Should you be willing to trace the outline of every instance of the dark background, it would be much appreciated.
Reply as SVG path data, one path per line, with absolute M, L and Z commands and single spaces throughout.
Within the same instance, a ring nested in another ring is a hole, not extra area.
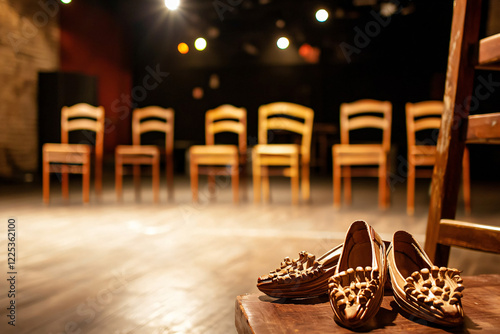
M 126 55 L 120 58 L 131 76 L 130 90 L 142 86 L 150 68 L 170 73 L 157 88 L 147 91 L 146 96 L 130 101 L 130 107 L 153 105 L 174 108 L 176 114 L 175 125 L 175 137 L 178 148 L 204 142 L 204 114 L 206 110 L 227 103 L 247 108 L 249 144 L 254 144 L 257 132 L 257 109 L 262 104 L 278 101 L 289 101 L 309 106 L 315 110 L 315 122 L 338 124 L 340 103 L 366 98 L 388 100 L 393 103 L 393 128 L 392 141 L 396 155 L 406 155 L 406 132 L 404 103 L 431 99 L 442 100 L 446 68 L 453 1 L 393 1 L 397 11 L 388 18 L 380 15 L 384 1 L 369 0 L 337 1 L 259 0 L 182 1 L 179 9 L 174 12 L 167 10 L 162 0 L 116 0 L 110 1 L 78 0 L 85 3 L 87 12 L 102 11 L 115 22 L 122 40 L 120 47 Z M 498 148 L 471 147 L 472 178 L 495 177 L 500 161 Z M 127 144 L 130 140 L 130 117 L 124 117 L 115 109 L 104 106 L 117 131 L 107 137 L 114 137 L 114 143 L 107 145 L 107 152 L 112 153 L 115 144 Z M 298 55 L 298 49 L 304 42 L 321 50 L 318 63 L 308 63 Z M 491 112 L 500 102 L 498 91 L 494 91 L 488 99 L 483 101 L 474 113 Z M 62 11 L 62 30 L 68 29 L 76 16 L 82 16 L 82 10 L 69 9 L 75 2 Z M 324 23 L 316 22 L 314 12 L 322 7 L 330 11 L 330 19 Z M 292 42 L 287 50 L 278 50 L 275 45 L 277 36 L 286 35 Z M 193 44 L 196 37 L 204 37 L 208 43 L 206 50 L 201 52 L 195 50 Z M 179 42 L 186 42 L 190 47 L 190 53 L 182 55 L 176 50 Z M 216 90 L 209 87 L 209 77 L 214 74 L 219 77 L 220 85 Z M 485 78 L 492 74 L 492 81 L 500 82 L 498 72 L 476 71 Z M 358 49 L 347 58 L 340 47 L 347 44 Z M 194 87 L 201 87 L 205 93 L 201 99 L 194 99 L 192 93 Z M 485 35 L 489 23 L 485 20 L 480 34 Z M 484 15 L 488 16 L 489 2 L 484 0 Z M 277 19 L 285 22 L 283 29 L 276 26 Z M 110 91 L 100 87 L 101 95 Z M 65 65 L 63 50 L 63 70 Z

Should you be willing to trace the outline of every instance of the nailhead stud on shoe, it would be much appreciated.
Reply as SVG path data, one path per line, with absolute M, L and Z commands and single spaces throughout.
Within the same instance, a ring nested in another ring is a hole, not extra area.
M 385 257 L 385 244 L 372 227 L 363 221 L 355 221 L 351 225 L 346 234 L 344 245 L 335 273 L 329 280 L 329 297 L 331 306 L 335 315 L 335 320 L 344 326 L 350 328 L 358 328 L 364 326 L 378 311 L 383 298 L 387 267 Z
M 408 232 L 399 231 L 394 234 L 392 242 L 387 253 L 388 268 L 395 301 L 403 310 L 410 314 L 437 324 L 448 326 L 454 326 L 462 324 L 464 315 L 461 303 L 462 293 L 464 286 L 459 270 L 434 266 L 421 246 Z
M 338 245 L 316 260 L 314 255 L 304 251 L 300 252 L 298 259 L 285 258 L 279 268 L 266 275 L 259 277 L 257 286 L 260 291 L 270 296 L 280 298 L 306 298 L 313 297 L 328 293 L 328 280 L 334 273 L 342 249 L 342 245 Z

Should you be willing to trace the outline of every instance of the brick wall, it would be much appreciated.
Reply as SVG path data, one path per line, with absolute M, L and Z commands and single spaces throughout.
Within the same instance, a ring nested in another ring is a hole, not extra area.
M 58 13 L 62 4 L 55 0 L 0 0 L 0 151 L 0 177 L 18 177 L 36 170 L 38 158 L 37 153 L 38 148 L 37 119 L 37 76 L 39 71 L 53 71 L 59 69 L 59 49 L 60 37 Z

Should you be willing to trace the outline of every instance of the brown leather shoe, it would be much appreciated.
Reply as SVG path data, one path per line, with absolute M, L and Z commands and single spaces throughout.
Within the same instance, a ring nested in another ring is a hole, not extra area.
M 463 321 L 463 311 L 461 303 L 462 292 L 464 288 L 459 270 L 434 266 L 420 244 L 408 233 L 404 231 L 399 231 L 394 234 L 392 242 L 388 250 L 387 258 L 391 283 L 396 303 L 407 313 L 440 325 L 453 326 L 460 325 Z
M 346 234 L 344 245 L 335 273 L 329 280 L 329 297 L 332 308 L 336 317 L 336 321 L 349 328 L 356 328 L 365 325 L 378 311 L 383 298 L 387 269 L 385 255 L 385 244 L 372 227 L 363 221 L 355 221 L 351 225 Z
M 288 257 L 284 259 L 279 268 L 266 275 L 259 277 L 257 286 L 260 291 L 270 296 L 280 298 L 305 298 L 319 296 L 328 292 L 328 280 L 333 274 L 337 265 L 338 259 L 342 250 L 342 245 L 338 245 L 316 260 L 314 255 L 304 251 L 299 254 L 299 258 L 292 260 Z

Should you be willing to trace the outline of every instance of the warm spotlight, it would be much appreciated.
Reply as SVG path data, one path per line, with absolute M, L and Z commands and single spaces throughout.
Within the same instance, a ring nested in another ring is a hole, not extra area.
M 71 3 L 72 0 L 61 0 L 62 3 L 67 4 Z
M 184 44 L 183 42 L 178 44 L 178 51 L 182 54 L 187 54 L 189 51 L 189 47 L 185 42 Z
M 316 12 L 315 16 L 317 20 L 317 21 L 321 22 L 325 22 L 328 18 L 329 17 L 329 13 L 324 9 L 321 9 Z
M 207 44 L 207 42 L 204 38 L 200 37 L 201 38 L 197 38 L 194 43 L 196 50 L 201 51 L 202 51 L 206 48 Z
M 175 10 L 179 7 L 180 3 L 180 0 L 165 0 L 165 4 L 168 9 L 171 10 Z
M 281 37 L 277 40 L 277 44 L 278 48 L 282 49 L 286 49 L 289 45 L 289 40 L 285 37 Z

